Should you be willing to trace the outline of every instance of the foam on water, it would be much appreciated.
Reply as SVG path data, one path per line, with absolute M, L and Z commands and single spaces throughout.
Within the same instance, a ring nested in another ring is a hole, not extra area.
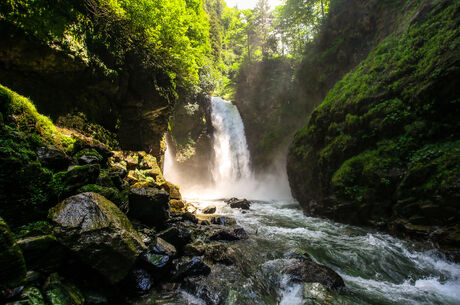
M 237 210 L 229 208 L 223 201 L 200 201 L 195 204 L 202 208 L 212 204 L 217 206 L 217 213 L 236 218 L 239 225 L 243 226 L 256 243 L 250 246 L 256 249 L 244 248 L 246 255 L 260 255 L 264 250 L 268 253 L 263 257 L 272 257 L 300 247 L 311 255 L 313 259 L 334 269 L 343 277 L 352 295 L 351 300 L 357 304 L 460 304 L 460 265 L 447 261 L 443 255 L 435 250 L 423 250 L 414 243 L 400 240 L 386 234 L 324 220 L 304 216 L 299 208 L 288 201 L 253 202 L 250 210 L 244 214 Z M 292 284 L 284 277 L 279 279 L 280 304 L 302 304 L 302 285 Z M 284 259 L 271 259 L 261 263 L 265 272 L 279 273 L 280 266 L 289 262 Z

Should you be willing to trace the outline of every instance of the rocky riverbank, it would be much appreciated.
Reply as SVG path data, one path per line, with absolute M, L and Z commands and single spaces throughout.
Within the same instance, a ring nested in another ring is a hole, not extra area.
M 7 304 L 122 304 L 133 302 L 153 289 L 161 291 L 181 289 L 200 296 L 209 303 L 215 302 L 205 292 L 210 289 L 205 278 L 219 266 L 240 264 L 245 255 L 232 249 L 233 244 L 248 239 L 248 235 L 233 219 L 215 215 L 216 208 L 202 209 L 183 200 L 178 187 L 164 179 L 161 169 L 155 157 L 143 151 L 116 151 L 73 130 L 56 127 L 49 119 L 39 114 L 29 100 L 4 87 L 0 87 L 1 109 L 1 194 L 2 199 L 0 225 L 0 300 Z M 300 259 L 285 272 L 297 274 L 298 281 L 323 283 L 327 286 L 341 277 L 309 260 Z M 250 209 L 250 202 L 234 198 L 228 202 L 232 208 Z M 317 278 L 306 278 L 302 274 L 305 267 L 323 271 L 324 275 Z M 335 289 L 344 285 L 340 281 L 329 288 Z

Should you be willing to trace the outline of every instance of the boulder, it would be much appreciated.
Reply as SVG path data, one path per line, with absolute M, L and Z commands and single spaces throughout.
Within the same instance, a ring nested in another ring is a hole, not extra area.
M 128 215 L 133 218 L 137 219 L 148 225 L 152 225 L 156 227 L 162 227 L 168 219 L 170 210 L 169 201 L 169 195 L 165 191 L 149 187 L 141 187 L 139 188 L 131 188 L 129 195 L 129 211 Z
M 72 251 L 84 262 L 99 272 L 111 283 L 115 283 L 124 278 L 140 254 L 146 247 L 128 219 L 114 204 L 101 195 L 94 193 L 83 193 L 66 199 L 50 210 L 50 217 L 56 225 L 54 233 L 58 240 Z
M 222 243 L 214 243 L 210 244 L 205 248 L 204 255 L 208 258 L 214 262 L 229 265 L 233 264 L 235 257 L 236 254 L 234 250 L 230 248 L 226 244 Z
M 177 200 L 171 199 L 170 202 L 171 209 L 172 208 L 177 210 L 181 210 L 185 208 L 185 204 L 183 200 Z
M 237 208 L 245 210 L 249 210 L 250 206 L 250 202 L 246 199 L 231 198 L 231 199 L 224 201 L 232 208 Z
M 178 200 L 182 200 L 182 198 L 181 194 L 179 190 L 179 187 L 167 181 L 161 186 L 165 189 L 163 190 L 167 191 L 170 195 L 170 198 L 173 199 Z
M 141 254 L 140 259 L 142 267 L 151 272 L 157 278 L 161 278 L 167 275 L 170 269 L 171 263 L 176 254 L 176 250 L 174 246 L 168 243 L 161 238 L 157 238 L 156 244 L 151 246 L 145 251 Z
M 348 300 L 344 297 L 340 295 L 336 292 L 323 285 L 319 283 L 305 283 L 303 289 L 303 297 L 306 301 L 302 304 L 305 305 L 330 304 L 353 305 L 355 303 Z
M 212 230 L 210 234 L 209 235 L 210 240 L 217 240 L 232 241 L 248 239 L 249 238 L 244 228 L 238 227 L 236 228 L 220 228 L 216 230 Z
M 82 156 L 78 158 L 78 162 L 80 165 L 93 164 L 97 164 L 101 163 L 102 160 L 101 159 L 94 155 L 82 155 Z
M 41 164 L 46 167 L 55 170 L 62 170 L 67 169 L 71 162 L 73 160 L 67 156 L 64 152 L 54 147 L 42 147 L 37 150 L 37 156 Z
M 0 216 L 0 286 L 5 286 L 11 288 L 13 288 L 19 285 L 25 277 L 26 273 L 26 267 L 24 259 L 22 252 L 20 248 L 15 241 L 11 232 L 8 226 L 4 220 Z
M 78 166 L 74 167 L 68 171 L 64 172 L 60 172 L 54 175 L 52 183 L 56 191 L 61 198 L 71 195 L 79 189 L 85 185 L 90 184 L 94 184 L 97 180 L 100 173 L 100 164 L 92 164 L 90 165 Z
M 173 245 L 177 250 L 181 252 L 184 248 L 186 244 L 190 243 L 192 240 L 191 230 L 184 226 L 180 226 L 178 225 L 173 227 L 172 227 L 158 234 L 158 237 Z
M 204 254 L 207 246 L 204 242 L 200 241 L 195 241 L 197 242 L 190 243 L 186 245 L 184 250 L 184 254 L 188 256 L 200 256 Z
M 336 272 L 329 268 L 323 265 L 318 264 L 309 258 L 304 259 L 295 259 L 293 263 L 286 267 L 283 271 L 291 276 L 293 281 L 309 283 L 319 283 L 326 286 L 330 289 L 337 291 L 341 291 L 345 286 L 343 279 Z
M 212 205 L 208 206 L 203 209 L 202 208 L 202 213 L 205 214 L 214 214 L 216 211 L 216 207 L 215 205 Z
M 173 274 L 173 280 L 179 281 L 187 277 L 199 276 L 202 275 L 206 276 L 210 274 L 211 268 L 200 260 L 199 258 L 195 256 L 191 260 L 183 262 L 177 264 Z
M 51 235 L 43 235 L 41 236 L 29 237 L 18 240 L 18 244 L 23 253 L 28 269 L 38 271 L 50 273 L 57 270 L 66 260 L 66 249 L 57 240 L 55 236 Z

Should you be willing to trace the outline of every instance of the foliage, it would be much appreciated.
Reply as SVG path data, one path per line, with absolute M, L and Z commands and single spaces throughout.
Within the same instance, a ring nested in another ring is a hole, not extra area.
M 355 215 L 379 207 L 386 207 L 380 213 L 368 214 L 359 221 L 368 224 L 379 218 L 408 216 L 409 207 L 411 216 L 416 216 L 417 224 L 452 224 L 458 221 L 458 213 L 452 213 L 452 203 L 458 200 L 458 159 L 460 126 L 458 122 L 458 88 L 453 84 L 460 70 L 458 65 L 460 40 L 458 5 L 453 1 L 437 3 L 428 9 L 421 4 L 406 18 L 401 19 L 400 28 L 405 29 L 388 36 L 367 58 L 335 85 L 321 105 L 316 108 L 303 128 L 298 131 L 290 151 L 289 171 L 291 176 L 306 184 L 301 190 L 297 185 L 295 191 L 301 201 L 316 200 L 330 200 L 338 204 L 349 204 L 353 207 Z M 438 211 L 429 219 L 425 216 L 428 206 Z
M 30 34 L 59 48 L 100 64 L 110 66 L 119 72 L 127 63 L 128 57 L 134 55 L 139 56 L 147 69 L 153 68 L 157 74 L 164 71 L 171 82 L 177 80 L 183 84 L 196 84 L 198 80 L 198 72 L 209 49 L 209 24 L 201 0 L 162 0 L 158 1 L 148 0 L 137 1 L 123 0 L 92 0 L 78 1 L 62 0 L 57 6 L 54 1 L 44 0 L 31 1 L 17 0 L 8 0 L 0 5 L 1 16 L 22 28 Z M 158 80 L 159 85 L 166 83 Z

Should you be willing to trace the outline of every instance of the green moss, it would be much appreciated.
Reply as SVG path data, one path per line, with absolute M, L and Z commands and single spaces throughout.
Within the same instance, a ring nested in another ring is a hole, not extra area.
M 86 155 L 87 156 L 92 156 L 96 157 L 99 161 L 102 161 L 103 159 L 102 155 L 94 149 L 85 149 L 78 152 L 73 156 L 78 159 L 79 158 Z
M 450 210 L 460 198 L 460 191 L 457 182 L 459 178 L 458 139 L 460 134 L 458 86 L 455 82 L 460 72 L 459 62 L 460 50 L 459 5 L 454 1 L 435 2 L 431 8 L 420 3 L 401 21 L 396 32 L 390 35 L 378 46 L 352 71 L 346 75 L 330 90 L 322 104 L 313 111 L 307 124 L 296 133 L 289 157 L 289 168 L 291 180 L 297 180 L 294 190 L 300 201 L 313 199 L 332 198 L 339 203 L 350 203 L 354 206 L 386 204 L 395 206 L 396 212 L 402 209 L 405 201 L 416 205 L 417 222 L 438 217 L 438 223 L 451 223 L 460 219 L 456 211 L 451 212 L 451 217 L 443 218 L 446 212 L 430 217 L 425 206 L 437 206 L 438 210 Z M 367 215 L 361 221 L 366 222 Z
M 9 288 L 14 288 L 20 284 L 24 278 L 26 273 L 26 268 L 24 258 L 22 253 L 19 247 L 15 241 L 11 232 L 8 226 L 4 220 L 0 216 L 0 285 L 5 286 Z
M 85 302 L 84 296 L 76 286 L 70 283 L 63 282 L 57 273 L 55 273 L 50 275 L 49 279 L 47 281 L 46 286 L 47 288 L 45 293 L 48 301 L 52 305 L 83 305 Z
M 92 192 L 97 193 L 103 196 L 114 203 L 118 206 L 120 206 L 123 202 L 127 202 L 128 198 L 129 190 L 120 191 L 116 188 L 112 187 L 107 187 L 101 186 L 94 184 L 90 184 L 84 186 L 78 190 L 79 193 L 88 192 Z
M 49 118 L 38 113 L 32 102 L 28 99 L 16 93 L 1 85 L 0 86 L 0 112 L 3 113 L 5 123 L 11 127 L 14 128 L 28 136 L 32 137 L 37 144 L 42 143 L 55 146 L 64 150 L 65 151 L 72 151 L 75 140 L 71 137 L 66 136 L 59 132 Z
M 33 236 L 46 235 L 51 234 L 52 230 L 52 225 L 47 221 L 39 221 L 35 222 L 32 222 L 22 226 L 18 228 L 16 235 L 15 233 L 16 239 L 26 238 L 25 237 Z

